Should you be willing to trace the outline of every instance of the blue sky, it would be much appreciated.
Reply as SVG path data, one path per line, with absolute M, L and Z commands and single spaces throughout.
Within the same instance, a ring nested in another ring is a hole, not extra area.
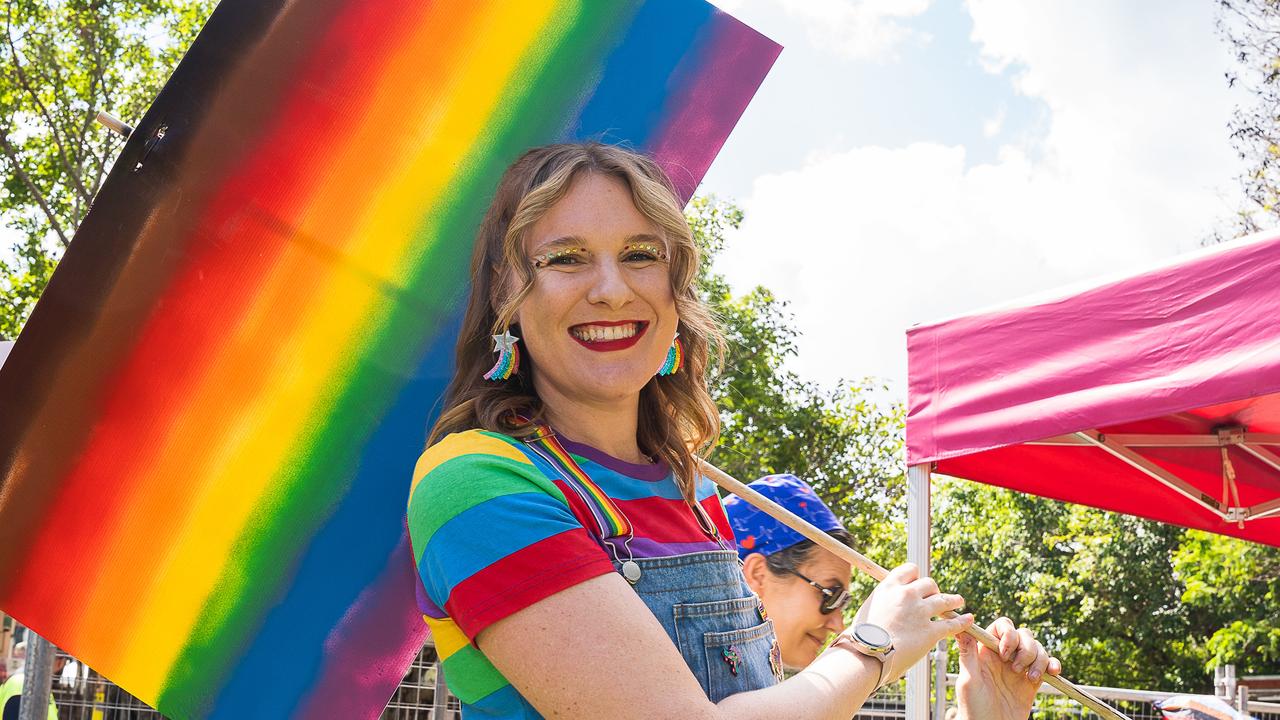
M 760 31 L 785 45 L 785 50 L 737 128 L 722 160 L 707 179 L 706 187 L 739 198 L 749 193 L 752 177 L 731 170 L 751 156 L 753 166 L 782 168 L 815 150 L 828 150 L 857 145 L 900 146 L 925 138 L 969 148 L 972 162 L 992 160 L 1001 139 L 1035 131 L 1049 110 L 1043 102 L 1010 92 L 1013 69 L 996 74 L 982 68 L 978 46 L 968 38 L 974 23 L 961 2 L 933 2 L 920 15 L 903 24 L 913 33 L 876 54 L 864 57 L 812 38 L 804 22 L 787 15 L 781 3 L 742 1 L 719 3 Z M 1004 118 L 998 133 L 989 137 L 983 130 L 995 118 Z
M 913 323 L 959 314 L 1092 277 L 1130 272 L 1195 247 L 1235 209 L 1238 165 L 1225 129 L 1236 97 L 1222 80 L 1231 56 L 1215 32 L 1213 4 L 1195 0 L 1137 3 L 1072 0 L 714 0 L 720 6 L 787 47 L 710 171 L 701 190 L 734 199 L 748 212 L 743 229 L 732 236 L 718 266 L 739 290 L 762 283 L 789 301 L 802 335 L 795 370 L 822 383 L 871 375 L 887 379 L 900 396 L 906 372 L 903 331 Z

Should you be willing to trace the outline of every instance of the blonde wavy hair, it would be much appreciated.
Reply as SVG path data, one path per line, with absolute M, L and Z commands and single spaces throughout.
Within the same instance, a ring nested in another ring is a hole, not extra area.
M 642 451 L 671 465 L 685 498 L 693 502 L 695 482 L 699 475 L 698 458 L 714 445 L 720 430 L 719 413 L 707 389 L 710 351 L 715 346 L 721 358 L 724 341 L 712 314 L 701 301 L 694 286 L 700 255 L 670 179 L 653 160 L 637 151 L 596 143 L 546 145 L 524 153 L 503 175 L 477 235 L 473 251 L 471 293 L 456 349 L 456 371 L 445 397 L 444 410 L 428 434 L 428 447 L 453 432 L 479 428 L 519 437 L 529 436 L 534 428 L 512 422 L 517 411 L 540 422 L 545 410 L 531 380 L 537 371 L 535 360 L 523 352 L 518 372 L 507 382 L 489 382 L 482 377 L 494 362 L 491 337 L 510 328 L 513 317 L 535 282 L 534 266 L 523 250 L 526 231 L 566 194 L 577 177 L 590 173 L 616 178 L 627 186 L 636 209 L 659 228 L 667 243 L 670 279 L 678 315 L 678 331 L 684 350 L 684 366 L 677 374 L 653 377 L 640 392 L 637 440 Z

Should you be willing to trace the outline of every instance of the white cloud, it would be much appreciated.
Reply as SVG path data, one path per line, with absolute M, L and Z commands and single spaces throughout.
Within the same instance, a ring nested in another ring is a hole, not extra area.
M 1220 196 L 1237 169 L 1224 126 L 1232 104 L 1221 77 L 1228 55 L 1214 35 L 1212 8 L 1203 3 L 1170 3 L 1157 14 L 1126 4 L 1099 1 L 1066 3 L 971 0 L 973 37 L 989 67 L 1011 71 L 1017 91 L 1044 101 L 1051 113 L 1044 134 L 1031 145 L 1006 145 L 989 164 L 969 164 L 965 147 L 924 140 L 901 148 L 861 147 L 813 156 L 798 169 L 759 177 L 744 205 L 748 218 L 722 257 L 722 267 L 739 289 L 761 282 L 791 301 L 802 336 L 796 370 L 820 382 L 871 374 L 889 378 L 900 391 L 905 377 L 905 329 L 913 323 L 961 313 L 1089 277 L 1136 269 L 1159 258 L 1194 248 L 1230 207 Z
M 995 138 L 1001 131 L 1007 115 L 1007 106 L 1002 104 L 998 109 L 995 115 L 984 122 L 983 127 L 983 135 L 987 138 Z
M 752 24 L 753 17 L 762 7 L 771 5 L 782 9 L 789 18 L 802 26 L 811 43 L 817 47 L 850 59 L 890 60 L 904 43 L 925 43 L 930 39 L 927 34 L 912 28 L 906 22 L 924 13 L 929 8 L 930 0 L 715 0 L 715 4 Z

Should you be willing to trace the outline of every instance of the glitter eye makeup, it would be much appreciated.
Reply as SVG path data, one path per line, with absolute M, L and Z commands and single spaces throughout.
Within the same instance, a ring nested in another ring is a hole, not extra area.
M 668 258 L 665 248 L 658 244 L 650 242 L 634 242 L 626 245 L 623 250 L 623 256 L 628 257 L 634 253 L 643 253 L 648 255 L 650 259 L 654 261 L 665 262 Z
M 586 248 L 576 247 L 566 247 L 550 251 L 533 257 L 532 260 L 534 268 L 539 269 L 552 265 L 566 265 L 577 264 L 568 262 L 568 258 L 581 262 L 587 253 Z

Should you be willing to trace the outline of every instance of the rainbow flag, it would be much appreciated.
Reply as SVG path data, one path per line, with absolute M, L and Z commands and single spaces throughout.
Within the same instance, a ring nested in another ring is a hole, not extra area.
M 425 639 L 403 519 L 411 472 L 451 370 L 454 340 L 466 294 L 471 240 L 500 173 L 524 149 L 555 140 L 591 138 L 624 142 L 654 153 L 688 199 L 779 52 L 779 46 L 701 0 L 306 0 L 224 0 L 131 138 L 0 374 L 0 607 L 172 718 L 376 718 Z

